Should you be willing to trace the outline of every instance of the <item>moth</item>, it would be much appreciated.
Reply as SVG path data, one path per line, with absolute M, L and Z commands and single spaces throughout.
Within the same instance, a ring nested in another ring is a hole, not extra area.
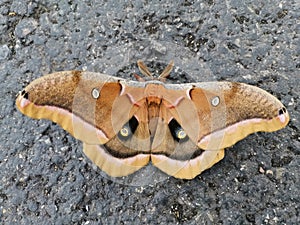
M 63 71 L 43 76 L 30 83 L 24 90 L 20 92 L 16 100 L 16 107 L 24 114 L 35 119 L 46 119 L 54 121 L 76 138 L 83 142 L 83 150 L 87 157 L 110 176 L 117 177 L 131 174 L 150 163 L 167 174 L 181 179 L 192 179 L 221 160 L 224 156 L 224 149 L 234 144 L 252 133 L 260 131 L 270 132 L 278 130 L 286 126 L 289 120 L 289 115 L 286 109 L 278 99 L 260 88 L 242 83 L 230 82 L 209 82 L 174 84 L 169 84 L 165 82 L 173 67 L 173 61 L 168 65 L 158 78 L 154 78 L 149 70 L 142 61 L 138 61 L 139 68 L 145 79 L 137 75 L 137 81 L 128 80 L 99 73 L 76 71 Z

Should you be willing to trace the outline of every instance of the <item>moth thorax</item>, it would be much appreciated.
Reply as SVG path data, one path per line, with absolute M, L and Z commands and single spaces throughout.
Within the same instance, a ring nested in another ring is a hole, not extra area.
M 160 103 L 161 105 L 162 99 L 160 97 L 150 96 L 151 97 L 147 97 L 147 102 L 148 106 L 155 105 L 158 107 L 159 107 Z

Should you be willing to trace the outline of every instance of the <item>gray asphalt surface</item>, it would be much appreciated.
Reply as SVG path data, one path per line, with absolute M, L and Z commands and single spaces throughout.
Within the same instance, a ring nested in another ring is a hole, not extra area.
M 300 115 L 299 111 L 300 79 L 300 45 L 299 32 L 300 4 L 298 0 L 286 1 L 235 1 L 231 0 L 175 1 L 58 1 L 0 0 L 0 83 L 1 101 L 0 120 L 1 127 L 0 138 L 0 220 L 2 224 L 300 224 L 300 182 L 299 178 L 300 150 Z M 32 120 L 18 112 L 14 104 L 17 93 L 31 81 L 47 73 L 63 70 L 82 69 L 114 75 L 123 68 L 134 63 L 138 59 L 168 63 L 173 58 L 176 66 L 187 73 L 191 79 L 200 81 L 223 80 L 244 82 L 258 86 L 277 96 L 286 105 L 292 119 L 286 128 L 274 133 L 258 133 L 248 137 L 227 150 L 224 160 L 191 181 L 163 177 L 159 171 L 150 166 L 142 170 L 138 175 L 121 179 L 110 179 L 82 155 L 82 144 L 53 122 Z M 156 175 L 147 180 L 149 171 Z

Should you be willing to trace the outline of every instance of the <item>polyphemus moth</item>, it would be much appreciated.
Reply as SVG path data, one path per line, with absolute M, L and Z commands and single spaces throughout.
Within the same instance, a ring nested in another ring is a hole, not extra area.
M 110 176 L 125 176 L 135 172 L 150 162 L 164 172 L 177 178 L 191 179 L 221 160 L 224 156 L 224 148 L 231 146 L 251 133 L 262 131 L 270 132 L 278 130 L 286 126 L 289 120 L 288 112 L 281 102 L 275 97 L 260 88 L 242 83 L 230 82 L 211 82 L 176 84 L 169 84 L 164 82 L 172 69 L 172 61 L 158 78 L 154 79 L 144 63 L 138 60 L 138 65 L 142 74 L 147 75 L 145 79 L 137 76 L 138 81 L 129 81 L 121 78 L 99 73 L 76 71 L 65 71 L 46 75 L 33 81 L 19 94 L 16 100 L 17 108 L 24 114 L 35 119 L 48 119 L 54 121 L 76 138 L 83 142 L 83 150 L 86 156 Z

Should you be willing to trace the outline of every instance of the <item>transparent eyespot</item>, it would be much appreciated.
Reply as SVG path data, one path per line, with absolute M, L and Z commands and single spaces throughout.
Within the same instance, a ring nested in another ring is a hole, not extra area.
M 130 139 L 133 135 L 137 128 L 139 124 L 138 120 L 133 116 L 126 124 L 124 124 L 120 131 L 119 131 L 117 135 L 120 141 L 126 141 Z
M 185 131 L 181 128 L 176 131 L 176 137 L 177 135 L 178 139 L 182 140 L 181 139 L 187 138 L 185 137 L 187 136 Z
M 124 137 L 127 137 L 128 136 L 130 132 L 129 131 L 129 127 L 123 127 L 120 131 L 120 135 Z
M 169 123 L 168 125 L 171 133 L 175 141 L 176 140 L 178 142 L 185 142 L 189 140 L 189 138 L 186 132 L 185 131 L 175 119 L 172 119 Z
M 98 99 L 100 95 L 100 91 L 96 88 L 93 88 L 92 93 L 91 93 L 93 98 L 96 99 Z
M 215 97 L 211 100 L 211 104 L 214 106 L 217 106 L 220 102 L 220 98 L 217 96 Z

